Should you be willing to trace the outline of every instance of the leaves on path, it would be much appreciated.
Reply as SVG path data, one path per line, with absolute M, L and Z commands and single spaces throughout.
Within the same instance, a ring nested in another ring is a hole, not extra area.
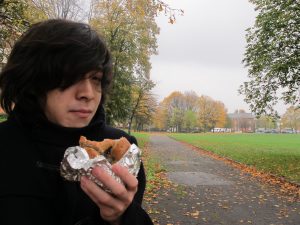
M 257 178 L 263 182 L 278 187 L 280 192 L 285 195 L 289 198 L 288 201 L 292 202 L 299 201 L 300 199 L 300 184 L 292 183 L 288 181 L 283 177 L 278 177 L 272 174 L 257 170 L 255 167 L 246 165 L 225 157 L 220 156 L 212 152 L 205 150 L 184 142 L 180 142 L 188 146 L 195 151 L 199 153 L 210 157 L 217 160 L 220 160 L 232 166 L 233 167 L 238 169 L 245 173 L 249 174 L 252 176 Z M 274 193 L 276 193 L 278 189 L 276 189 L 278 188 L 274 189 Z
M 149 149 L 145 145 L 143 152 L 143 161 L 145 165 L 145 167 L 147 178 L 147 184 L 146 191 L 144 196 L 144 200 L 146 203 L 148 208 L 148 212 L 152 218 L 153 221 L 155 225 L 159 225 L 159 221 L 155 216 L 155 215 L 162 214 L 167 218 L 171 218 L 167 214 L 167 210 L 162 210 L 160 211 L 156 209 L 155 205 L 160 203 L 157 199 L 158 195 L 159 194 L 164 196 L 168 196 L 168 191 L 172 189 L 176 189 L 176 185 L 172 184 L 172 182 L 167 179 L 166 172 L 160 165 L 157 161 L 150 157 L 149 153 Z

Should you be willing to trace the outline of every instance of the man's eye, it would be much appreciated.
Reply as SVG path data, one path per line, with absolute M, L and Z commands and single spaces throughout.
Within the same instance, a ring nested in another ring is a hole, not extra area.
M 92 80 L 96 82 L 101 83 L 102 78 L 95 76 L 94 77 L 93 75 Z

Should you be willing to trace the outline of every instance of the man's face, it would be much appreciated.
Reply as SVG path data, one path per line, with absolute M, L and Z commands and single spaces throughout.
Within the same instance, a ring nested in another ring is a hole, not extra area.
M 88 125 L 92 119 L 96 112 L 101 100 L 101 81 L 103 74 L 102 72 L 97 72 L 93 71 L 88 73 L 87 73 L 83 79 L 62 91 L 59 89 L 55 89 L 47 93 L 46 99 L 46 103 L 44 111 L 46 116 L 48 120 L 56 124 L 66 127 L 80 128 Z

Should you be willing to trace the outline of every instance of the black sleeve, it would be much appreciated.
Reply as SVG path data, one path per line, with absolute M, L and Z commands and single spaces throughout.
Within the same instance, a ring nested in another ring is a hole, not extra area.
M 138 179 L 138 189 L 136 194 L 134 198 L 134 201 L 140 205 L 142 205 L 143 198 L 145 190 L 146 184 L 146 179 L 143 163 L 141 163 L 141 164 L 137 179 Z

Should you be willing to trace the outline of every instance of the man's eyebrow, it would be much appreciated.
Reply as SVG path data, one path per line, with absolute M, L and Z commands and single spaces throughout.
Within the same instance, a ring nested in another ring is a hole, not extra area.
M 103 71 L 99 70 L 98 70 L 93 73 L 94 75 L 98 74 L 102 74 L 100 75 L 103 76 Z

